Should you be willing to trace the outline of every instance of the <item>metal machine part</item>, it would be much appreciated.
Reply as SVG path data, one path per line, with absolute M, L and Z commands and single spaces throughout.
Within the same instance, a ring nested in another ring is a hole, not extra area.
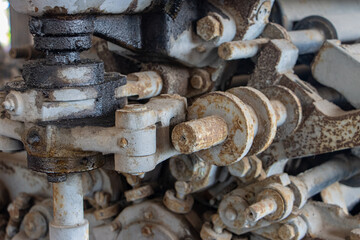
M 360 119 L 357 74 L 359 47 L 359 0 L 309 0 L 198 0 L 194 1 L 176 0 L 103 1 L 9 0 L 13 9 L 30 17 L 29 28 L 34 40 L 23 46 L 15 46 L 10 52 L 13 62 L 0 51 L 0 232 L 0 239 L 13 240 L 37 239 L 42 240 L 121 240 L 125 239 L 220 240 L 271 239 L 275 240 L 326 239 L 359 239 L 360 167 L 358 148 L 360 144 Z

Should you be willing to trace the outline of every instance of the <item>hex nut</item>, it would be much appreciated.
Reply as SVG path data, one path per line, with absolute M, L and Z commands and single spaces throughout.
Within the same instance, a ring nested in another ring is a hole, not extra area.
M 198 21 L 197 24 L 197 33 L 203 40 L 208 41 L 209 41 L 217 37 L 221 36 L 221 33 L 222 23 L 217 19 L 213 16 L 206 16 Z
M 193 206 L 194 202 L 194 200 L 192 196 L 190 195 L 185 196 L 185 197 L 186 198 L 182 199 L 177 198 L 174 190 L 167 190 L 165 194 L 163 200 L 164 205 L 170 210 L 173 212 L 180 214 L 185 214 L 190 212 Z

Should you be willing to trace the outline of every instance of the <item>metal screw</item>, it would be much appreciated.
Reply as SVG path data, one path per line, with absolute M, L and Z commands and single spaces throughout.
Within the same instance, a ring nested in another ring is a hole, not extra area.
M 195 75 L 193 76 L 192 77 L 190 81 L 191 85 L 194 89 L 200 89 L 204 87 L 205 83 L 203 78 L 199 75 Z
M 284 225 L 280 227 L 278 231 L 279 237 L 283 240 L 290 240 L 296 237 L 296 232 L 295 227 L 289 224 L 284 224 Z
M 206 16 L 198 21 L 197 24 L 197 33 L 203 40 L 208 41 L 209 41 L 217 37 L 221 36 L 221 31 L 222 23 L 214 17 L 212 16 Z

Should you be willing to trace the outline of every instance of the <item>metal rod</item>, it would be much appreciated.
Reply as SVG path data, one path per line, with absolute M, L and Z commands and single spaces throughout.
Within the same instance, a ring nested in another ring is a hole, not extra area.
M 360 160 L 356 158 L 350 158 L 352 159 L 344 158 L 336 158 L 325 163 L 317 167 L 308 170 L 296 176 L 305 184 L 308 191 L 307 196 L 309 198 L 315 195 L 325 188 L 331 185 L 336 182 L 348 179 L 359 173 L 360 173 Z
M 53 183 L 53 201 L 54 217 L 53 221 L 50 225 L 50 240 L 88 240 L 89 236 L 88 229 L 88 222 L 84 218 L 83 200 L 83 196 L 82 181 L 81 174 L 69 174 L 65 182 Z

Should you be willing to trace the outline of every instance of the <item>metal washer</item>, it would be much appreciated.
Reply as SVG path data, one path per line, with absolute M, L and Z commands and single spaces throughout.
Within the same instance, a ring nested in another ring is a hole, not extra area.
M 192 106 L 188 108 L 188 120 L 203 118 L 209 116 L 216 115 L 222 117 L 228 125 L 228 138 L 223 143 L 208 149 L 195 153 L 201 158 L 208 163 L 219 166 L 228 166 L 240 160 L 247 155 L 253 142 L 254 134 L 254 128 L 252 118 L 250 111 L 241 100 L 230 93 L 217 92 L 213 92 L 197 99 Z
M 277 132 L 276 135 L 275 140 L 281 140 L 286 138 L 291 135 L 296 131 L 300 124 L 302 119 L 302 109 L 300 101 L 296 95 L 289 89 L 283 86 L 272 86 L 261 91 L 271 100 L 276 100 L 282 103 L 286 107 L 287 117 L 285 123 L 277 128 Z
M 257 90 L 253 88 L 249 87 L 237 87 L 227 91 L 233 94 L 246 104 L 253 108 L 257 116 L 258 120 L 258 131 L 254 139 L 253 144 L 248 154 L 249 156 L 256 155 L 262 152 L 267 149 L 272 142 L 275 137 L 276 133 L 276 114 L 272 106 L 270 101 L 264 94 Z

